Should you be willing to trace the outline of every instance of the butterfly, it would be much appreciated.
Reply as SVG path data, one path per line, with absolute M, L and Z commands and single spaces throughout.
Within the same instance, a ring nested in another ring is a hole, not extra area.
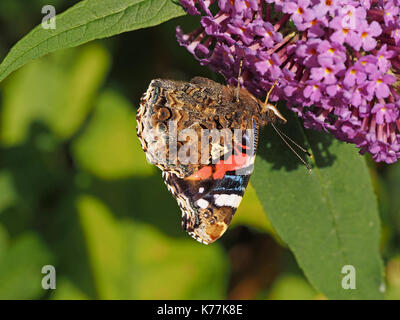
M 222 236 L 227 229 L 241 201 L 253 170 L 257 146 L 259 128 L 269 123 L 287 121 L 274 106 L 267 102 L 274 85 L 270 89 L 265 102 L 259 100 L 244 88 L 223 85 L 206 78 L 196 77 L 189 82 L 158 79 L 152 80 L 147 90 L 141 99 L 137 115 L 137 134 L 148 161 L 161 169 L 163 178 L 171 194 L 175 197 L 182 212 L 182 228 L 195 239 L 205 244 L 210 244 Z M 225 133 L 217 139 L 210 138 L 210 132 Z M 204 137 L 203 132 L 209 133 Z

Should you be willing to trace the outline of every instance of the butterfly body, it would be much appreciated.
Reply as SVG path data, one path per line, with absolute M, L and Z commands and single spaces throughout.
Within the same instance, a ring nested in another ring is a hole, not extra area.
M 247 187 L 253 168 L 257 145 L 258 129 L 276 117 L 265 109 L 263 103 L 243 88 L 238 93 L 236 88 L 225 86 L 205 78 L 196 77 L 189 82 L 156 79 L 151 82 L 147 91 L 142 97 L 137 116 L 137 133 L 148 161 L 161 169 L 164 180 L 169 190 L 176 199 L 182 212 L 182 227 L 195 239 L 206 244 L 214 242 L 226 231 Z M 213 139 L 209 136 L 204 137 L 204 132 L 219 133 L 218 139 Z M 179 139 L 180 133 L 189 133 Z

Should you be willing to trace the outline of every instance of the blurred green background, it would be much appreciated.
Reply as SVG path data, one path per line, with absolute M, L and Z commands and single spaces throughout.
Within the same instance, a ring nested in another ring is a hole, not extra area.
M 187 80 L 199 74 L 223 82 L 206 68 L 201 67 L 185 49 L 179 47 L 175 39 L 175 26 L 180 25 L 186 30 L 192 30 L 198 21 L 192 17 L 182 17 L 156 27 L 124 34 L 76 48 L 62 51 L 32 62 L 13 74 L 0 85 L 0 299 L 324 299 L 310 285 L 298 267 L 291 253 L 275 234 L 250 184 L 231 227 L 221 240 L 209 246 L 199 244 L 180 229 L 180 209 L 162 182 L 160 171 L 147 163 L 135 131 L 138 100 L 153 78 L 169 78 Z M 387 298 L 400 300 L 400 163 L 392 166 L 369 164 L 375 188 L 378 195 L 382 222 L 381 252 L 386 266 Z M 77 2 L 70 0 L 2 0 L 0 4 L 0 58 L 4 57 L 13 44 L 42 21 L 41 7 L 51 3 L 60 13 Z M 57 273 L 57 290 L 44 290 L 41 285 L 43 265 L 55 265 Z

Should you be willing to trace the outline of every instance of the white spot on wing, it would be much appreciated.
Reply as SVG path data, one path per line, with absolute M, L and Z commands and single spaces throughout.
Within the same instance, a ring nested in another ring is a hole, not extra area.
M 199 193 L 203 193 L 204 191 L 204 187 L 200 187 L 198 191 Z
M 208 207 L 209 203 L 207 200 L 203 199 L 199 199 L 199 201 L 198 199 L 196 203 L 200 208 L 204 209 Z
M 219 207 L 225 206 L 229 206 L 235 208 L 237 208 L 239 205 L 242 199 L 242 197 L 238 195 L 234 194 L 216 194 L 215 196 L 214 194 L 215 205 Z

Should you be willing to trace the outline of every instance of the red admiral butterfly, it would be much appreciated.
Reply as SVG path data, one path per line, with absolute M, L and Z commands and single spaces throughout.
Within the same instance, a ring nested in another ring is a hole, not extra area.
M 272 104 L 268 104 L 269 91 L 265 104 L 243 88 L 236 88 L 222 85 L 206 78 L 197 77 L 188 82 L 156 79 L 151 82 L 147 91 L 143 96 L 137 114 L 137 133 L 148 161 L 161 169 L 163 178 L 169 190 L 176 199 L 182 211 L 182 227 L 195 239 L 205 244 L 209 244 L 220 238 L 227 229 L 235 212 L 239 205 L 252 173 L 257 144 L 258 128 L 278 120 L 287 121 Z M 203 134 L 216 131 L 225 133 L 209 143 L 211 137 Z

